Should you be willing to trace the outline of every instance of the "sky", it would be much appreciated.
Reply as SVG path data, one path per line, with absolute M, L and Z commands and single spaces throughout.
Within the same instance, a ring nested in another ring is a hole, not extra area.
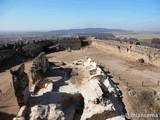
M 46 31 L 64 29 L 70 29 L 91 28 L 104 28 L 117 29 L 132 30 L 155 31 L 160 31 L 160 0 L 0 0 L 0 31 L 6 30 L 17 31 Z

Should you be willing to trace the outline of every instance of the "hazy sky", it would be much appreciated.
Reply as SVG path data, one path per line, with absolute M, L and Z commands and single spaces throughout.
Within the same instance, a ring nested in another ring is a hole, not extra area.
M 94 27 L 102 28 L 100 27 L 107 28 L 114 28 L 132 30 L 160 30 L 160 0 L 0 0 L 0 30 L 33 30 L 44 31 L 61 29 L 84 28 L 96 28 Z

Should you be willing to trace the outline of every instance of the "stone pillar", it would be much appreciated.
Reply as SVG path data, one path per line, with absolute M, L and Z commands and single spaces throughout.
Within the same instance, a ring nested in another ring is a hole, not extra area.
M 17 100 L 19 107 L 23 107 L 21 106 L 26 105 L 29 95 L 29 90 L 28 86 L 29 84 L 29 80 L 28 76 L 24 71 L 25 67 L 24 64 L 20 64 L 22 65 L 19 65 L 15 67 L 13 67 L 10 71 L 11 75 L 12 73 L 13 88 L 14 86 L 15 95 L 17 98 Z

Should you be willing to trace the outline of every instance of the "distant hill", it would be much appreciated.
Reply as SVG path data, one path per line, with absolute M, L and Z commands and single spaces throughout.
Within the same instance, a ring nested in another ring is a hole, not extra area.
M 64 34 L 69 33 L 92 33 L 95 32 L 93 33 L 102 32 L 130 32 L 126 30 L 117 29 L 113 29 L 99 28 L 85 28 L 83 29 L 74 29 L 62 30 L 58 30 L 48 31 L 48 33 Z

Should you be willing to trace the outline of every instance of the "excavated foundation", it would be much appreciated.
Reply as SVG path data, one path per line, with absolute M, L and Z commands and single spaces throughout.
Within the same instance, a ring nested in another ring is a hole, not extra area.
M 121 92 L 117 86 L 105 73 L 100 66 L 99 66 L 90 58 L 86 57 L 82 59 L 75 61 L 72 63 L 64 64 L 60 64 L 61 62 L 54 64 L 49 64 L 48 60 L 42 52 L 34 61 L 31 69 L 32 83 L 33 83 L 32 88 L 30 91 L 31 94 L 25 106 L 22 106 L 17 117 L 13 120 L 21 120 L 25 119 L 30 120 L 109 120 L 111 117 L 115 120 L 125 120 L 124 116 L 126 112 L 122 101 L 122 97 Z

